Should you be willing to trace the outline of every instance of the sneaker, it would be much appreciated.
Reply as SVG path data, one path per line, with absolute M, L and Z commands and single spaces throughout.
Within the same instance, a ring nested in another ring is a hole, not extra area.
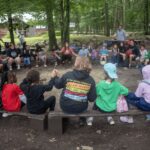
M 131 64 L 129 64 L 129 68 L 131 68 Z
M 38 65 L 34 66 L 37 68 L 40 66 Z
M 146 121 L 150 121 L 150 114 L 147 114 L 146 117 Z
M 115 123 L 115 122 L 111 116 L 107 117 L 107 120 L 110 125 L 114 125 Z
M 121 122 L 127 123 L 131 124 L 134 123 L 133 118 L 134 117 L 128 116 L 121 116 L 120 119 Z
M 86 120 L 86 118 L 81 117 L 80 119 L 79 117 L 79 124 L 78 122 L 79 126 L 84 126 L 86 122 L 85 118 Z
M 12 66 L 11 67 L 10 65 L 9 70 L 12 71 Z
M 4 118 L 12 115 L 13 114 L 4 112 L 2 115 L 3 118 L 4 116 Z
M 139 65 L 136 65 L 136 69 L 139 69 Z
M 46 63 L 44 66 L 45 67 L 47 67 Z
M 92 126 L 93 122 L 93 117 L 88 117 L 86 120 L 86 122 L 88 126 Z
M 18 65 L 17 68 L 17 70 L 20 70 L 20 65 Z

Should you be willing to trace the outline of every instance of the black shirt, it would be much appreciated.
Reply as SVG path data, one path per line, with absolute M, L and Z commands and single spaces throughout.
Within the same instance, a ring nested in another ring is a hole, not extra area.
M 9 57 L 16 58 L 20 53 L 20 49 L 8 49 L 6 52 L 7 56 Z
M 22 83 L 20 85 L 21 88 L 25 94 L 27 98 L 27 108 L 30 113 L 38 113 L 38 111 L 40 111 L 44 106 L 44 92 L 52 90 L 53 86 L 54 79 L 51 79 L 48 83 L 47 85 L 39 85 L 41 84 L 30 85 L 30 84 L 25 78 Z
M 67 111 L 68 110 L 67 106 L 75 110 L 73 110 L 66 112 L 69 113 L 78 113 L 82 112 L 86 110 L 88 105 L 88 101 L 94 101 L 96 98 L 96 92 L 95 83 L 94 79 L 90 76 L 88 72 L 84 71 L 74 70 L 65 74 L 60 78 L 55 78 L 55 87 L 59 89 L 62 88 L 63 88 L 60 98 L 60 105 L 63 111 Z

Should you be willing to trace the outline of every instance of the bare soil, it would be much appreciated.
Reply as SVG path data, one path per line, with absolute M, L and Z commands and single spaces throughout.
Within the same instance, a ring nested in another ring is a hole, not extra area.
M 114 118 L 116 122 L 115 126 L 111 126 L 107 123 L 106 118 L 96 118 L 92 127 L 85 126 L 78 128 L 72 125 L 68 126 L 67 130 L 61 137 L 57 136 L 52 136 L 46 131 L 40 131 L 34 130 L 28 126 L 28 119 L 22 117 L 14 116 L 4 118 L 0 117 L 0 150 L 84 150 L 82 149 L 88 150 L 92 150 L 92 148 L 95 150 L 150 150 L 150 144 L 149 140 L 150 134 L 150 126 L 149 128 L 150 122 L 145 122 L 145 116 L 137 116 L 134 120 L 134 124 L 124 124 L 120 122 L 118 117 Z M 141 77 L 141 76 L 138 70 L 134 69 L 127 70 L 123 70 L 121 67 L 118 71 L 119 77 L 119 81 L 129 88 L 132 92 L 135 90 Z M 91 74 L 94 78 L 96 82 L 104 78 L 102 67 L 98 65 L 93 67 Z M 41 73 L 41 78 L 47 78 L 47 82 L 50 77 L 50 74 L 53 68 L 52 67 L 44 68 L 41 67 L 38 69 Z M 57 101 L 56 110 L 59 110 L 59 97 L 61 90 L 54 89 L 50 92 L 46 92 L 45 97 L 50 95 L 54 95 L 57 97 Z M 17 71 L 18 83 L 23 79 L 28 71 L 28 69 L 22 69 L 19 71 Z M 70 70 L 71 66 L 66 67 L 64 66 L 57 66 L 61 74 L 62 74 Z M 89 109 L 91 109 L 92 104 L 90 104 Z M 88 147 L 81 147 L 86 146 Z

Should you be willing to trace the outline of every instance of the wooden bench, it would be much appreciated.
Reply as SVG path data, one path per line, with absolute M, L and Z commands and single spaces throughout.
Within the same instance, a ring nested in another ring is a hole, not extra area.
M 149 114 L 150 112 L 141 111 L 136 109 L 133 109 L 127 112 L 120 113 L 116 112 L 110 113 L 100 113 L 102 112 L 91 110 L 93 111 L 87 111 L 87 112 L 75 115 L 76 114 L 68 114 L 64 113 L 61 111 L 54 112 L 50 112 L 48 116 L 48 131 L 50 134 L 57 135 L 62 135 L 64 131 L 64 121 L 63 123 L 64 118 L 81 117 L 98 117 L 115 116 L 124 116 L 128 115 L 132 116 L 141 115 Z
M 112 45 L 117 44 L 121 41 L 115 40 L 104 40 L 104 43 L 106 43 L 108 47 L 112 47 Z M 144 41 L 140 40 L 134 40 L 135 42 L 135 44 L 140 45 L 142 43 L 144 43 Z
M 48 112 L 47 112 L 44 114 L 37 115 L 35 114 L 31 114 L 26 111 L 23 111 L 19 112 L 9 112 L 12 114 L 12 118 L 14 116 L 20 116 L 27 117 L 29 121 L 29 126 L 34 129 L 39 130 L 46 130 L 48 126 L 47 127 L 48 123 Z M 1 114 L 6 112 L 7 113 L 6 111 L 2 110 L 0 110 L 0 112 Z

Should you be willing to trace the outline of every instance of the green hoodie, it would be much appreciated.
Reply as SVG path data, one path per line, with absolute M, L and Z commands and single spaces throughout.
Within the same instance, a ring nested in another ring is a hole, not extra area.
M 150 50 L 149 50 L 145 58 L 148 59 L 150 59 Z
M 110 83 L 104 80 L 102 81 L 100 81 L 96 86 L 96 91 L 97 95 L 96 104 L 100 109 L 106 112 L 110 112 L 116 110 L 116 106 L 118 98 L 121 95 L 127 95 L 128 93 L 128 89 L 119 83 L 120 82 L 114 81 Z

